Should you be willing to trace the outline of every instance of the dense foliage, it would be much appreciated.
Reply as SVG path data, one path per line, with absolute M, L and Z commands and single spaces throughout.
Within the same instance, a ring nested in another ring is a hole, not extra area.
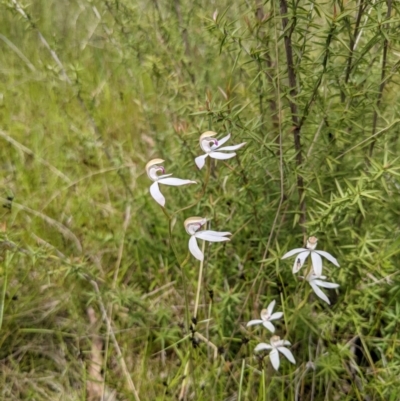
M 120 400 L 399 400 L 400 357 L 397 353 L 400 281 L 398 273 L 400 167 L 399 158 L 399 89 L 400 46 L 399 3 L 391 0 L 327 1 L 222 1 L 34 0 L 27 4 L 11 0 L 0 2 L 0 172 L 2 212 L 0 222 L 0 398 L 5 400 L 98 399 L 103 395 Z M 336 256 L 341 268 L 324 261 L 324 274 L 340 288 L 327 290 L 331 306 L 315 296 L 300 276 L 292 273 L 293 259 L 280 260 L 287 250 L 304 247 L 309 236 L 318 237 L 318 247 Z M 253 351 L 256 344 L 271 337 L 263 327 L 246 327 L 273 299 L 285 318 L 275 323 L 277 335 L 290 341 L 296 366 L 283 359 L 277 373 L 267 357 Z M 194 257 L 186 258 L 189 238 L 182 223 L 190 216 L 208 217 L 209 229 L 232 232 L 231 241 L 206 245 L 198 313 L 193 317 L 200 264 Z M 233 135 L 228 145 L 247 142 L 234 159 L 211 162 L 200 171 L 193 160 L 200 155 L 199 136 L 206 130 Z M 161 188 L 167 200 L 165 212 L 149 195 L 150 181 L 145 173 L 145 164 L 156 157 L 165 160 L 166 174 L 197 181 L 197 185 Z

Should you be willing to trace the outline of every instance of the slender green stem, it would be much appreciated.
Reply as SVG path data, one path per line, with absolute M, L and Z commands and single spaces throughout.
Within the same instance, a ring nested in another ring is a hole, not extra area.
M 267 397 L 266 399 L 266 380 L 265 367 L 262 371 L 262 400 L 265 401 L 266 401 Z
M 212 296 L 209 305 L 207 318 L 206 329 L 206 337 L 209 341 L 209 329 L 211 317 L 212 305 L 212 301 L 213 303 Z M 209 358 L 209 354 L 208 352 L 208 356 Z
M 201 286 L 202 282 L 202 278 L 204 263 L 204 257 L 203 260 L 200 261 L 200 265 L 199 272 L 197 290 L 195 303 L 194 310 L 194 315 L 195 321 L 197 318 L 197 314 L 199 302 Z M 202 246 L 202 252 L 204 256 L 205 245 L 205 241 L 203 241 Z
M 242 364 L 240 377 L 239 388 L 237 401 L 241 401 L 242 393 L 243 382 L 244 376 L 245 363 L 245 359 L 243 357 L 242 362 Z
M 4 267 L 4 275 L 3 288 L 1 297 L 0 314 L 0 329 L 1 331 L 3 321 L 5 302 L 5 297 L 7 289 L 8 279 L 8 267 L 10 259 L 9 258 L 9 253 L 7 250 L 6 253 Z
M 182 385 L 181 390 L 179 396 L 179 400 L 183 400 L 186 399 L 186 395 L 188 391 L 189 381 L 188 375 L 189 369 L 189 359 L 187 359 L 184 370 L 183 375 Z

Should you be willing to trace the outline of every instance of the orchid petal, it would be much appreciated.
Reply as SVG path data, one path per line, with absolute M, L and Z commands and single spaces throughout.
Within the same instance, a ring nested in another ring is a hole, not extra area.
M 231 235 L 231 233 L 227 232 L 217 232 L 209 230 L 203 230 L 205 231 L 201 231 L 194 233 L 197 238 L 205 240 L 211 242 L 218 242 L 229 241 L 230 239 L 222 235 Z
M 236 145 L 229 146 L 223 147 L 218 147 L 218 151 L 232 151 L 237 150 L 244 146 L 247 143 L 246 142 Z
M 270 344 L 264 343 L 260 343 L 255 347 L 254 351 L 257 351 L 255 352 L 262 350 L 268 350 L 272 349 L 272 346 Z
M 220 160 L 223 160 L 232 158 L 236 156 L 236 153 L 224 153 L 216 152 L 212 152 L 208 155 L 212 158 Z
M 193 256 L 197 259 L 201 261 L 204 260 L 204 256 L 199 247 L 197 243 L 196 237 L 194 235 L 190 237 L 189 244 L 189 250 Z
M 228 135 L 219 140 L 218 141 L 218 145 L 215 147 L 218 148 L 228 141 L 230 139 L 231 135 L 232 134 L 228 134 Z
M 158 185 L 158 183 L 156 180 L 150 187 L 150 192 L 151 196 L 155 199 L 157 203 L 161 205 L 163 208 L 165 205 L 165 198 L 161 192 Z
M 279 354 L 277 350 L 278 349 L 274 349 L 270 352 L 269 356 L 270 356 L 271 363 L 275 370 L 278 370 L 279 368 L 280 362 L 279 358 Z
M 309 251 L 308 249 L 304 248 L 296 248 L 284 254 L 282 258 L 280 259 L 285 259 L 290 257 L 294 255 L 305 251 Z
M 276 302 L 274 299 L 269 305 L 268 304 L 267 311 L 269 316 L 271 315 L 275 306 Z
M 189 180 L 185 179 L 176 178 L 170 177 L 172 178 L 162 178 L 158 180 L 158 182 L 165 185 L 176 186 L 180 186 L 193 183 L 196 183 L 196 181 Z
M 312 281 L 317 285 L 321 287 L 333 289 L 334 288 L 338 288 L 339 286 L 339 284 L 327 282 L 316 279 Z
M 249 327 L 255 325 L 262 324 L 263 322 L 263 320 L 257 319 L 256 320 L 252 320 L 247 323 L 246 326 L 247 327 Z
M 302 268 L 307 257 L 309 256 L 310 252 L 309 250 L 305 250 L 297 255 L 295 261 L 294 260 L 293 270 L 292 268 L 293 273 L 296 273 Z
M 161 179 L 172 176 L 172 174 L 166 174 L 158 176 L 157 181 L 159 181 Z
M 272 323 L 268 321 L 265 321 L 262 323 L 264 327 L 268 329 L 271 333 L 274 333 L 275 332 L 275 328 L 273 324 Z
M 284 347 L 280 347 L 276 348 L 292 363 L 295 364 L 296 362 L 294 357 L 292 353 L 288 348 Z
M 283 312 L 277 312 L 273 314 L 272 314 L 269 319 L 271 322 L 271 320 L 275 320 L 279 319 L 283 317 Z
M 210 235 L 219 237 L 229 235 L 231 235 L 231 233 L 229 232 L 216 231 L 210 230 L 203 230 L 202 232 Z
M 312 263 L 314 272 L 316 276 L 320 276 L 322 272 L 322 260 L 321 256 L 313 251 L 312 250 L 311 255 Z
M 327 259 L 329 261 L 335 265 L 335 266 L 340 267 L 340 266 L 336 258 L 335 258 L 330 254 L 327 252 L 318 250 L 314 252 L 316 252 Z
M 309 281 L 310 285 L 315 293 L 319 298 L 323 300 L 330 305 L 330 303 L 329 299 L 323 291 L 312 281 Z
M 198 168 L 201 169 L 203 168 L 205 164 L 205 160 L 208 156 L 208 154 L 204 154 L 204 155 L 199 156 L 195 158 L 195 162 Z

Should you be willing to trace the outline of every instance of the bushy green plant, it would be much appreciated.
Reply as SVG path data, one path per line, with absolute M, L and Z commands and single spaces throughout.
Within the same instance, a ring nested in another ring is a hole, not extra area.
M 0 222 L 0 291 L 0 398 L 7 400 L 100 399 L 165 400 L 169 399 L 222 400 L 398 400 L 399 365 L 397 352 L 400 282 L 398 278 L 399 128 L 398 75 L 400 51 L 398 30 L 399 4 L 391 0 L 307 2 L 267 1 L 228 2 L 180 1 L 81 0 L 77 1 L 35 0 L 28 4 L 9 0 L 1 2 L 0 25 L 0 163 L 3 213 Z M 340 269 L 324 261 L 324 276 L 341 287 L 325 291 L 331 306 L 315 296 L 307 282 L 298 278 L 312 268 L 310 259 L 297 276 L 292 273 L 293 260 L 280 259 L 292 248 L 301 248 L 314 235 L 320 248 L 336 256 Z M 254 349 L 257 343 L 270 341 L 267 329 L 246 327 L 273 299 L 285 318 L 274 321 L 275 334 L 289 341 L 297 365 L 282 360 L 278 372 Z M 189 238 L 182 223 L 190 216 L 208 217 L 212 230 L 232 232 L 231 241 L 204 245 L 203 275 L 199 281 L 199 261 L 187 255 Z M 182 188 L 160 188 L 167 201 L 165 213 L 149 195 L 145 164 L 156 157 L 164 160 L 169 174 L 198 183 Z M 199 170 L 193 160 L 202 154 L 198 138 L 205 131 L 216 131 L 218 140 L 231 132 L 231 144 L 247 143 L 230 161 L 207 159 L 208 169 Z

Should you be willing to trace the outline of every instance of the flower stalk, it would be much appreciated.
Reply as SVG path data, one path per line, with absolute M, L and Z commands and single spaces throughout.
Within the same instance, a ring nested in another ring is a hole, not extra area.
M 194 309 L 194 316 L 196 323 L 197 321 L 197 316 L 199 303 L 201 286 L 203 277 L 203 275 L 204 259 L 203 258 L 200 262 L 199 272 L 197 288 L 195 304 Z M 205 247 L 205 242 L 203 239 L 202 244 L 202 248 L 201 250 L 204 255 Z

